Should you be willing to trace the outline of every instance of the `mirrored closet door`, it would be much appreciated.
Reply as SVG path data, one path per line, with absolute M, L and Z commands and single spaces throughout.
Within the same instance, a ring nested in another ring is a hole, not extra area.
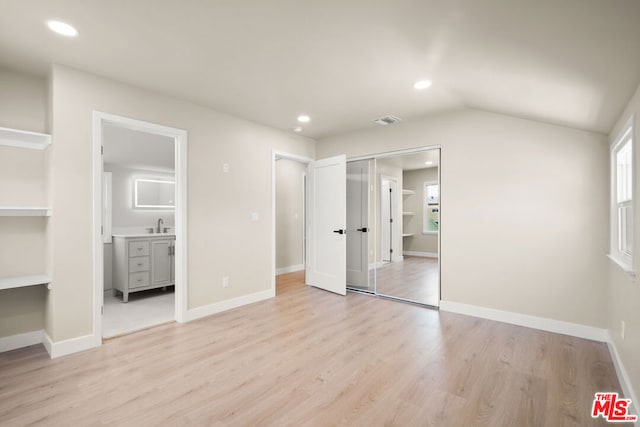
M 439 186 L 440 150 L 436 148 L 395 155 L 386 154 L 367 159 L 348 163 L 347 218 L 348 229 L 347 236 L 347 285 L 354 290 L 367 291 L 378 295 L 431 306 L 438 306 L 440 297 L 439 258 L 440 196 Z M 368 273 L 364 282 L 363 267 L 366 261 Z M 366 233 L 357 230 L 367 229 Z M 368 206 L 365 214 L 364 205 Z

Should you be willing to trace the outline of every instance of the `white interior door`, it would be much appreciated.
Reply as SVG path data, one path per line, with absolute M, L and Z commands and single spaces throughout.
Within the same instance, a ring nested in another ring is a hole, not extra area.
M 346 238 L 347 252 L 346 265 L 347 285 L 355 287 L 368 289 L 369 285 L 368 260 L 368 250 L 370 230 L 369 225 L 369 159 L 347 163 L 347 233 Z
M 341 155 L 309 163 L 307 168 L 308 198 L 307 220 L 308 246 L 306 269 L 306 283 L 313 286 L 346 296 L 346 156 Z

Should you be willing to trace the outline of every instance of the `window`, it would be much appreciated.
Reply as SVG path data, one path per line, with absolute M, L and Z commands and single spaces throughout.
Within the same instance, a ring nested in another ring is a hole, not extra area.
M 616 139 L 611 148 L 611 177 L 612 183 L 611 202 L 611 255 L 617 263 L 626 270 L 633 271 L 633 180 L 634 173 L 633 162 L 633 123 L 631 119 L 621 132 L 620 136 Z
M 437 182 L 424 182 L 423 205 L 423 234 L 436 234 L 439 229 L 439 186 Z

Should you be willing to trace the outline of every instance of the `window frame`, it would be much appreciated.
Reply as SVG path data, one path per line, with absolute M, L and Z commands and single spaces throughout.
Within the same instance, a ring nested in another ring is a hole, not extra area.
M 635 277 L 635 265 L 634 260 L 636 241 L 635 243 L 634 221 L 634 217 L 636 209 L 636 199 L 635 195 L 636 191 L 636 175 L 634 122 L 635 114 L 626 122 L 610 146 L 610 229 L 610 250 L 609 257 L 626 272 Z M 630 142 L 631 156 L 631 199 L 627 201 L 618 202 L 618 171 L 617 154 Z M 630 243 L 631 249 L 629 253 L 622 251 L 620 247 L 622 239 L 621 238 L 620 217 L 619 208 L 624 206 L 630 209 L 629 213 L 631 232 L 631 241 L 626 243 Z

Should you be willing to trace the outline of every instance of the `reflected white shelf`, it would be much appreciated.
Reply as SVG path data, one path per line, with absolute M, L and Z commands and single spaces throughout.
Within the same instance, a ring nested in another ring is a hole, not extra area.
M 51 135 L 21 130 L 0 127 L 0 145 L 42 150 L 46 149 L 50 145 L 52 140 Z
M 410 195 L 415 194 L 415 191 L 407 189 L 403 189 L 402 192 L 403 195 Z
M 10 216 L 14 217 L 23 216 L 36 216 L 47 217 L 52 215 L 52 209 L 48 207 L 6 207 L 0 206 L 0 216 Z
M 412 216 L 416 214 L 413 212 L 403 212 L 403 216 Z
M 406 233 L 401 235 L 403 236 L 401 237 L 409 237 L 415 235 L 412 233 Z
M 17 288 L 38 285 L 47 285 L 47 289 L 51 289 L 51 279 L 47 276 L 43 274 L 36 275 L 29 275 L 0 278 L 0 290 Z

